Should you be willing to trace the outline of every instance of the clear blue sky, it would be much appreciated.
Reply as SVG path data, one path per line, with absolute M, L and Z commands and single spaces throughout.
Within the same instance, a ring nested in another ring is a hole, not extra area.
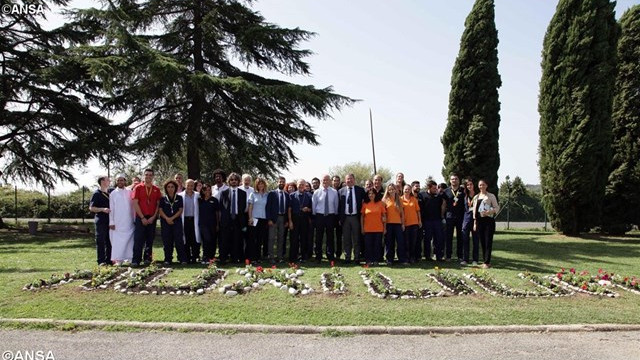
M 355 161 L 372 162 L 369 132 L 369 107 L 373 112 L 377 165 L 404 172 L 407 180 L 423 180 L 430 174 L 441 180 L 443 150 L 440 139 L 446 125 L 451 73 L 458 51 L 465 20 L 473 4 L 473 0 L 439 1 L 404 0 L 400 1 L 374 0 L 262 0 L 254 3 L 254 8 L 262 13 L 266 20 L 284 27 L 298 27 L 318 34 L 302 46 L 316 53 L 307 59 L 311 66 L 312 76 L 288 78 L 278 75 L 271 75 L 301 84 L 310 84 L 320 87 L 332 86 L 336 92 L 362 101 L 333 115 L 334 119 L 325 121 L 309 120 L 318 135 L 321 145 L 317 147 L 303 144 L 293 146 L 300 161 L 283 174 L 289 179 L 302 177 L 307 179 L 324 174 L 330 167 Z M 557 2 L 545 0 L 496 0 L 495 9 L 499 41 L 499 71 L 503 84 L 499 91 L 501 104 L 500 149 L 501 164 L 499 172 L 500 182 L 506 175 L 522 177 L 525 183 L 539 184 L 537 161 L 539 116 L 537 111 L 542 43 L 547 26 L 554 13 Z M 97 174 L 107 172 L 93 165 L 79 176 L 81 184 L 92 185 Z M 616 18 L 639 1 L 623 0 L 616 3 Z M 58 191 L 71 188 L 62 184 Z

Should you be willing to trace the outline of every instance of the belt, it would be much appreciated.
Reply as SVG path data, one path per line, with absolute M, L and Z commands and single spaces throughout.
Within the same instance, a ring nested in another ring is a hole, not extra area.
M 349 217 L 358 216 L 358 214 L 350 214 L 352 215 L 346 214 L 345 216 Z

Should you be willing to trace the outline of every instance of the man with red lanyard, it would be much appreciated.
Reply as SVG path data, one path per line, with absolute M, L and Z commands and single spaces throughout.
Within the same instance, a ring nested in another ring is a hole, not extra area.
M 144 172 L 144 181 L 136 186 L 132 192 L 132 196 L 133 206 L 136 214 L 134 236 L 134 243 L 132 265 L 136 266 L 140 265 L 144 250 L 144 264 L 147 265 L 152 261 L 152 250 L 156 229 L 156 223 L 161 195 L 159 188 L 153 184 L 154 173 L 152 169 L 146 169 Z

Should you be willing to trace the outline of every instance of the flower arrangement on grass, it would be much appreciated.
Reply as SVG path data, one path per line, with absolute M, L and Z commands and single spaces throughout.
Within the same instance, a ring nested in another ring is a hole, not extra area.
M 128 273 L 132 272 L 131 268 L 126 269 L 121 267 L 115 266 L 101 266 L 94 269 L 92 275 L 91 280 L 85 283 L 81 286 L 84 290 L 105 289 L 112 283 L 120 280 Z
M 552 293 L 556 297 L 567 296 L 571 296 L 576 295 L 574 291 L 568 288 L 566 288 L 552 281 L 550 277 L 542 277 L 532 273 L 526 271 L 523 273 L 519 273 L 518 276 L 523 279 L 528 280 L 532 283 L 541 288 Z
M 465 276 L 475 283 L 481 288 L 493 296 L 502 296 L 512 298 L 539 297 L 551 297 L 562 296 L 557 292 L 553 292 L 550 288 L 538 286 L 535 290 L 527 290 L 515 289 L 497 281 L 484 270 L 475 270 L 475 268 L 471 274 L 465 274 Z M 560 289 L 562 294 L 567 293 L 567 291 L 561 287 L 556 286 L 555 289 Z M 534 281 L 533 283 L 537 285 Z
M 455 295 L 464 295 L 475 294 L 476 290 L 470 287 L 464 280 L 464 279 L 454 273 L 447 270 L 443 271 L 437 267 L 434 268 L 434 273 L 427 274 L 427 277 L 434 281 L 444 289 L 444 290 L 454 294 Z
M 610 297 L 617 297 L 618 293 L 609 289 L 611 285 L 609 274 L 604 275 L 600 268 L 599 273 L 603 276 L 591 276 L 588 271 L 584 270 L 578 273 L 572 268 L 567 272 L 565 268 L 561 268 L 560 271 L 551 277 L 551 281 L 562 285 L 577 292 L 585 293 L 590 295 L 594 295 Z
M 640 295 L 640 278 L 636 278 L 635 276 L 622 276 L 618 274 L 614 274 L 616 275 L 611 276 L 611 281 L 616 287 L 621 288 L 627 291 Z
M 89 270 L 77 270 L 72 273 L 67 272 L 62 275 L 56 274 L 52 274 L 49 279 L 38 279 L 24 286 L 22 290 L 36 290 L 41 289 L 54 288 L 60 285 L 73 282 L 74 280 L 83 279 L 91 279 L 93 275 L 93 272 Z
M 220 292 L 228 296 L 233 296 L 246 293 L 250 291 L 261 287 L 267 284 L 271 284 L 275 287 L 287 292 L 292 295 L 307 295 L 314 292 L 312 287 L 297 278 L 304 275 L 304 270 L 300 269 L 297 264 L 291 263 L 288 269 L 278 270 L 275 265 L 270 268 L 265 269 L 260 266 L 254 268 L 251 264 L 247 264 L 244 268 L 237 269 L 235 273 L 245 276 L 245 279 L 236 282 L 232 284 L 228 284 L 221 288 Z
M 345 280 L 340 268 L 332 266 L 331 268 L 331 272 L 323 272 L 321 275 L 321 282 L 323 289 L 323 293 L 338 294 L 344 294 L 346 291 L 346 285 Z
M 436 292 L 429 289 L 420 289 L 416 291 L 399 289 L 394 286 L 392 280 L 383 274 L 365 267 L 365 270 L 359 271 L 364 283 L 367 287 L 370 294 L 379 298 L 402 299 L 414 299 L 419 298 L 424 299 L 434 297 L 445 296 L 445 291 Z

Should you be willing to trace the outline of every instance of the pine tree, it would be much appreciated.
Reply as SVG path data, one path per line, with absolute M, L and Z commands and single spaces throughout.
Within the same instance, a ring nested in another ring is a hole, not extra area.
M 612 128 L 613 138 L 612 149 L 613 154 L 608 183 L 606 189 L 603 216 L 603 230 L 609 233 L 620 234 L 630 230 L 632 224 L 640 225 L 640 178 L 640 113 L 640 55 L 640 5 L 635 5 L 624 13 L 620 19 L 621 32 L 617 47 L 618 61 L 618 73 L 616 79 L 615 93 L 613 103 Z
M 498 171 L 500 163 L 498 147 L 500 115 L 500 104 L 498 96 L 498 89 L 501 85 L 501 79 L 498 70 L 498 35 L 495 23 L 494 0 L 477 0 L 465 22 L 465 29 L 462 36 L 459 53 L 452 72 L 451 86 L 447 127 L 441 139 L 445 154 L 442 174 L 447 179 L 452 172 L 456 172 L 463 176 L 471 176 L 477 179 L 483 178 L 489 182 L 489 190 L 497 195 L 498 183 Z
M 118 150 L 115 145 L 121 137 L 120 127 L 111 125 L 110 120 L 94 109 L 102 101 L 95 92 L 96 84 L 87 79 L 86 73 L 68 53 L 68 45 L 85 40 L 83 34 L 65 26 L 51 30 L 43 29 L 42 24 L 46 20 L 45 16 L 50 11 L 46 2 L 38 1 L 45 11 L 44 14 L 15 11 L 0 15 L 0 125 L 0 151 L 2 174 L 7 178 L 19 180 L 26 183 L 43 185 L 51 189 L 59 179 L 76 184 L 75 178 L 68 168 L 82 165 L 92 158 L 99 158 L 103 164 L 112 159 L 118 159 Z M 69 3 L 65 0 L 51 0 L 50 4 L 65 6 Z
M 250 68 L 282 73 L 286 75 L 309 74 L 309 66 L 304 60 L 312 51 L 299 49 L 299 44 L 315 34 L 298 28 L 288 29 L 269 23 L 257 12 L 245 5 L 252 2 L 232 0 L 113 0 L 103 8 L 76 11 L 76 27 L 94 35 L 92 42 L 78 49 L 78 56 L 83 57 L 91 73 L 103 81 L 104 87 L 113 96 L 107 107 L 112 110 L 128 110 L 131 114 L 125 123 L 131 128 L 132 151 L 173 158 L 186 155 L 188 178 L 200 178 L 203 160 L 215 167 L 227 164 L 232 170 L 255 169 L 264 174 L 272 174 L 298 160 L 290 146 L 303 141 L 317 146 L 316 134 L 303 118 L 307 116 L 322 119 L 329 117 L 331 111 L 350 104 L 354 101 L 336 93 L 329 87 L 320 89 L 270 78 L 250 72 Z
M 540 156 L 539 165 L 544 204 L 552 224 L 558 230 L 566 234 L 575 234 L 589 229 L 599 223 L 611 155 L 611 110 L 616 68 L 616 47 L 618 28 L 614 15 L 614 3 L 604 0 L 560 0 L 546 33 L 544 40 L 539 102 L 540 124 Z

